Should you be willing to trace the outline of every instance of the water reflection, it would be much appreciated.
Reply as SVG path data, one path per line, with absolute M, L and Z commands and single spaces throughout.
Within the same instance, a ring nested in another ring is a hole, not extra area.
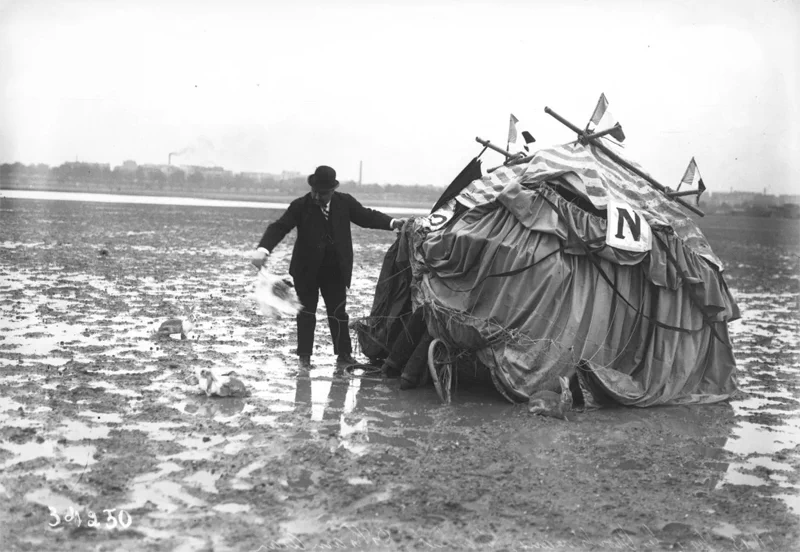
M 724 447 L 733 457 L 717 487 L 721 488 L 727 485 L 747 485 L 760 487 L 785 503 L 796 513 L 800 514 L 800 486 L 789 483 L 792 460 L 797 458 L 797 451 L 800 446 L 800 390 L 796 384 L 800 335 L 796 330 L 796 317 L 788 306 L 797 294 L 763 292 L 745 293 L 737 291 L 736 295 L 740 308 L 746 316 L 730 325 L 731 334 L 737 343 L 737 359 L 741 376 L 739 382 L 742 395 L 730 401 L 737 423 Z
M 338 447 L 342 447 L 358 455 L 367 453 L 368 431 L 368 418 L 357 416 L 356 411 L 361 383 L 360 377 L 347 377 L 344 371 L 337 368 L 325 367 L 323 368 L 300 368 L 297 373 L 294 403 L 294 411 L 315 422 L 320 422 L 324 430 L 329 427 L 328 433 L 338 439 Z
M 242 413 L 247 405 L 247 401 L 243 398 L 227 397 L 215 397 L 210 399 L 204 395 L 199 395 L 195 397 L 190 397 L 178 404 L 178 409 L 186 413 L 201 417 L 217 419 L 222 418 L 230 418 Z

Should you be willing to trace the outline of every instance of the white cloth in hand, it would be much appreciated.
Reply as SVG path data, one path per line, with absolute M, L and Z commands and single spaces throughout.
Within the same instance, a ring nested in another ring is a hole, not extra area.
M 262 269 L 258 273 L 254 288 L 253 296 L 261 314 L 270 317 L 277 317 L 282 314 L 294 316 L 303 308 L 293 287 L 285 280 L 279 276 L 271 274 Z

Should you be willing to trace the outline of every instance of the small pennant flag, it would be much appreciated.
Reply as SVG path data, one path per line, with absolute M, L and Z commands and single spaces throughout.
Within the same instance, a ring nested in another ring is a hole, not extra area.
M 609 104 L 604 94 L 602 92 L 586 130 L 591 131 L 603 130 L 614 127 L 614 131 L 608 134 L 621 143 L 625 140 L 625 135 L 620 124 L 615 119 L 608 109 Z
M 508 137 L 508 145 L 513 144 L 511 143 L 516 143 L 517 139 L 517 131 L 516 124 L 520 121 L 511 113 L 510 117 Z
M 678 186 L 678 190 L 680 190 L 681 186 L 685 184 L 689 187 L 697 189 L 698 193 L 696 197 L 697 204 L 699 205 L 699 201 L 700 197 L 706 188 L 703 181 L 696 163 L 694 157 L 693 157 L 690 162 L 681 181 Z
M 521 134 L 524 140 L 525 144 L 523 147 L 526 153 L 530 153 L 530 151 L 529 144 L 533 143 L 536 141 L 534 137 L 527 131 L 522 131 Z

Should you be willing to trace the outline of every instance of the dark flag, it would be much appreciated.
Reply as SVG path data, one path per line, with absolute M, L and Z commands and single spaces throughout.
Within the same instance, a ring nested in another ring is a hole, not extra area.
M 447 188 L 431 210 L 431 214 L 437 210 L 451 199 L 455 197 L 468 185 L 473 181 L 482 177 L 481 162 L 477 157 L 471 160 L 465 167 L 455 178 Z

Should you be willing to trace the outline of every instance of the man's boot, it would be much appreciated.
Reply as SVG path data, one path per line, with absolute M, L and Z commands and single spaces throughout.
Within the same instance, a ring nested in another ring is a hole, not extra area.
M 345 367 L 352 366 L 359 363 L 354 359 L 350 353 L 340 353 L 337 358 L 337 365 Z

